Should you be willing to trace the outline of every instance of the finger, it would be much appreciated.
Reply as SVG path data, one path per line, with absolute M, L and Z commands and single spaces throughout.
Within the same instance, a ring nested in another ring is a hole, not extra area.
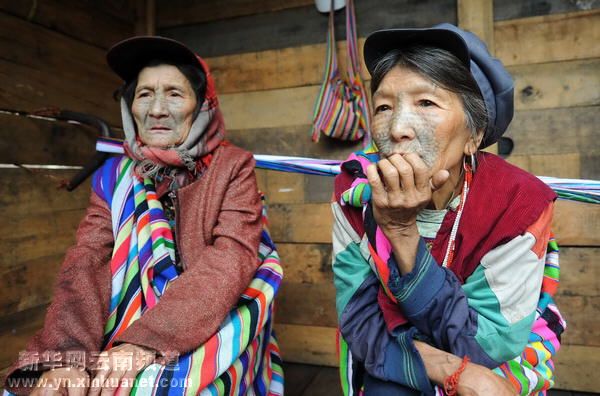
M 135 380 L 137 376 L 138 372 L 136 369 L 132 369 L 125 372 L 125 373 L 121 380 L 121 384 L 120 385 L 118 394 L 122 393 L 128 395 L 133 387 Z
M 435 191 L 439 189 L 449 180 L 450 174 L 447 170 L 443 169 L 435 173 L 432 177 L 430 181 L 430 185 L 432 190 Z
M 110 368 L 106 368 L 98 371 L 92 381 L 90 385 L 90 389 L 88 395 L 89 396 L 98 396 L 100 395 L 106 379 L 110 374 L 111 370 Z
M 113 396 L 119 387 L 123 376 L 126 373 L 123 371 L 112 371 L 103 384 L 100 396 Z
M 395 168 L 400 178 L 400 182 L 399 184 L 403 192 L 404 191 L 411 191 L 415 189 L 414 171 L 411 165 L 404 158 L 404 157 L 398 154 L 394 154 L 388 158 L 390 162 Z
M 425 188 L 429 188 L 429 181 L 431 177 L 431 170 L 425 163 L 419 155 L 415 153 L 409 153 L 403 156 L 403 158 L 412 168 L 414 176 L 414 184 L 418 190 L 424 190 Z
M 378 173 L 376 164 L 370 164 L 367 168 L 367 178 L 371 187 L 372 192 L 372 196 L 375 202 L 381 203 L 387 201 L 387 193 Z
M 392 164 L 389 159 L 380 160 L 377 164 L 378 169 L 381 175 L 381 179 L 384 185 L 385 189 L 388 194 L 396 194 L 401 192 L 400 176 L 396 167 Z

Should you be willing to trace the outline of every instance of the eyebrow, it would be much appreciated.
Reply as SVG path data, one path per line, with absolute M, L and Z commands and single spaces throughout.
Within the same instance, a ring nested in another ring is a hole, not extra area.
M 165 90 L 175 90 L 184 91 L 184 87 L 180 85 L 175 84 L 172 84 L 165 86 Z M 150 85 L 146 84 L 147 85 L 140 85 L 136 88 L 135 92 L 137 92 L 144 89 L 153 90 L 154 90 L 154 87 Z
M 409 88 L 408 90 L 402 91 L 402 93 L 413 94 L 427 93 L 432 94 L 439 97 L 438 90 L 438 86 L 433 83 L 419 83 Z M 373 99 L 380 97 L 388 97 L 397 95 L 390 89 L 383 88 L 379 87 L 373 95 Z

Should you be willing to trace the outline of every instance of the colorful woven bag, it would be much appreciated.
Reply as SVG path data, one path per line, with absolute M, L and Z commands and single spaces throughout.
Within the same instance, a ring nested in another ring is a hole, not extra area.
M 337 61 L 335 36 L 334 31 L 334 9 L 332 1 L 329 17 L 329 23 L 327 41 L 327 56 L 324 80 L 316 102 L 313 118 L 312 141 L 318 141 L 321 132 L 330 137 L 342 140 L 355 141 L 364 138 L 367 145 L 369 138 L 369 132 L 370 115 L 366 92 L 360 74 L 360 64 L 357 46 L 356 24 L 353 0 L 347 0 L 346 9 L 346 29 L 348 61 L 347 66 L 348 82 L 344 81 L 340 74 Z

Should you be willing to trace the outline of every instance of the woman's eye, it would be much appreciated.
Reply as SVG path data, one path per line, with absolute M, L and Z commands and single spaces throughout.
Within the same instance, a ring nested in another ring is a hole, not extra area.
M 375 114 L 385 111 L 391 110 L 391 107 L 388 105 L 380 105 L 375 108 Z
M 429 100 L 425 99 L 419 101 L 419 105 L 422 107 L 427 107 L 434 106 L 435 104 L 435 103 Z
M 174 91 L 170 92 L 169 96 L 174 97 L 179 97 L 183 96 L 178 92 L 175 92 Z
M 150 93 L 148 92 L 142 92 L 138 93 L 137 97 L 140 98 L 145 98 L 150 96 Z

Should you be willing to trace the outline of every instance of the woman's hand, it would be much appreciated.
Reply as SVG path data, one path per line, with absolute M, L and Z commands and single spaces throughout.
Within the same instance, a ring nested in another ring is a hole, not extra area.
M 501 377 L 485 367 L 472 363 L 468 363 L 460 377 L 457 391 L 458 395 L 463 396 L 495 395 L 500 396 L 514 396 L 518 394 L 509 381 Z
M 156 355 L 155 351 L 136 345 L 124 343 L 104 352 L 100 355 L 99 362 L 100 363 L 95 376 L 91 384 L 89 396 L 112 396 L 119 388 L 124 389 L 130 389 L 133 385 L 138 373 L 154 362 Z M 130 392 L 127 390 L 125 394 Z
M 376 164 L 369 165 L 367 169 L 367 177 L 372 189 L 372 198 L 375 220 L 379 226 L 389 239 L 393 239 L 399 235 L 403 235 L 406 231 L 415 226 L 417 213 L 431 201 L 432 193 L 448 180 L 449 174 L 447 170 L 440 170 L 434 175 L 417 153 L 410 153 L 405 155 L 394 154 L 387 158 L 381 160 Z
M 71 367 L 64 367 L 47 371 L 42 374 L 38 380 L 36 387 L 31 393 L 32 396 L 53 396 L 57 395 L 80 396 L 86 396 L 89 385 L 89 374 L 83 369 Z
M 387 158 L 381 160 L 376 164 L 372 164 L 367 167 L 367 177 L 372 189 L 373 214 L 376 222 L 391 243 L 402 274 L 410 272 L 414 265 L 414 258 L 419 237 L 416 222 L 417 213 L 431 201 L 433 192 L 443 185 L 449 179 L 449 171 L 441 170 L 433 174 L 417 153 L 410 153 L 405 155 L 394 154 Z

